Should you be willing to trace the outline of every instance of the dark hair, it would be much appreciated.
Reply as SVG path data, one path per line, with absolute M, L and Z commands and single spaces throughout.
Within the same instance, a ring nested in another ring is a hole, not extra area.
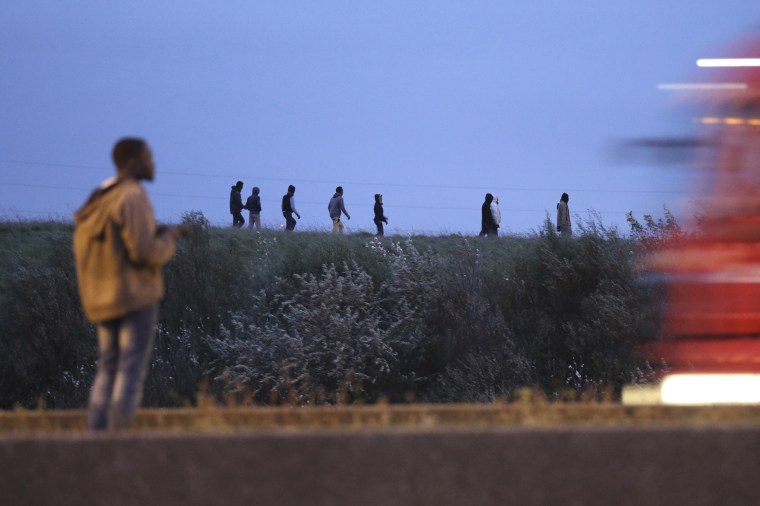
M 294 193 L 296 188 L 292 185 L 289 185 L 288 188 L 288 193 Z
M 343 190 L 342 186 L 337 186 L 335 191 L 337 192 L 335 193 L 342 193 L 343 191 Z
M 379 201 L 382 196 L 382 194 L 375 194 L 374 197 L 376 202 L 380 202 Z
M 244 185 L 245 184 L 241 181 L 237 181 L 236 185 L 234 186 L 239 187 L 243 187 Z
M 136 138 L 121 138 L 115 145 L 112 151 L 112 159 L 117 168 L 123 167 L 131 160 L 140 157 L 147 146 L 146 142 L 142 139 Z
M 561 201 L 567 202 L 569 199 L 569 195 L 567 193 L 563 193 L 560 200 Z

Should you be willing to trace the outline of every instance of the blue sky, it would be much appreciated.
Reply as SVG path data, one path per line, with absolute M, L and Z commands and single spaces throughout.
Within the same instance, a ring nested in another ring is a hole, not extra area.
M 677 97 L 656 85 L 697 79 L 696 59 L 709 56 L 759 26 L 760 3 L 753 0 L 525 1 L 309 1 L 289 2 L 217 1 L 58 1 L 12 0 L 4 2 L 0 25 L 0 216 L 28 218 L 69 217 L 96 184 L 111 174 L 110 151 L 115 140 L 126 135 L 142 136 L 151 144 L 157 163 L 157 180 L 148 186 L 158 219 L 175 223 L 186 210 L 201 210 L 213 223 L 228 224 L 228 191 L 237 179 L 245 181 L 244 197 L 255 184 L 261 188 L 264 226 L 280 227 L 279 201 L 289 183 L 297 186 L 296 203 L 303 218 L 297 229 L 329 229 L 326 205 L 337 184 L 344 186 L 349 232 L 372 229 L 372 195 L 383 193 L 391 233 L 478 233 L 484 192 L 500 195 L 503 231 L 522 234 L 538 228 L 564 191 L 570 192 L 572 213 L 585 217 L 592 208 L 606 224 L 625 229 L 625 211 L 660 214 L 664 203 L 676 209 L 689 198 L 684 169 L 617 160 L 611 154 L 616 143 L 633 138 L 694 135 L 690 118 L 674 107 Z

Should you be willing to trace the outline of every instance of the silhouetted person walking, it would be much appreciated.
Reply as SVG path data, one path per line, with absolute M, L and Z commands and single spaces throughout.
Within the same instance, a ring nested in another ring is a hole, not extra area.
M 331 217 L 333 225 L 332 231 L 333 235 L 338 233 L 343 234 L 344 230 L 344 226 L 340 219 L 342 212 L 350 221 L 350 216 L 346 210 L 343 199 L 343 187 L 338 186 L 328 205 L 329 216 Z
M 499 206 L 499 199 L 498 195 L 494 194 L 493 199 L 490 206 L 491 213 L 494 223 L 495 228 L 494 229 L 494 235 L 498 235 L 498 231 L 500 227 L 501 218 L 501 214 Z
M 261 225 L 260 221 L 261 201 L 259 194 L 261 190 L 257 187 L 253 187 L 251 196 L 248 197 L 244 207 L 249 210 L 249 229 L 253 229 L 255 224 L 256 231 L 260 231 Z
M 233 226 L 240 228 L 244 225 L 245 221 L 242 215 L 242 210 L 244 207 L 242 201 L 241 192 L 244 185 L 242 181 L 237 181 L 236 185 L 232 186 L 230 194 L 230 212 L 233 217 Z
M 295 207 L 294 197 L 295 189 L 294 185 L 289 185 L 287 193 L 282 197 L 282 211 L 286 221 L 286 231 L 293 231 L 296 225 L 296 221 L 293 217 L 294 213 L 299 220 L 301 217 Z
M 382 194 L 374 194 L 375 201 L 374 208 L 374 222 L 377 228 L 377 236 L 383 236 L 384 234 L 383 223 L 388 224 L 388 219 L 384 214 L 382 198 Z
M 139 181 L 153 181 L 155 169 L 151 150 L 142 139 L 126 138 L 116 142 L 112 155 L 118 175 L 103 182 L 91 195 L 75 216 L 76 225 L 73 238 L 79 291 L 85 315 L 96 325 L 99 351 L 98 366 L 88 403 L 87 424 L 89 428 L 99 430 L 128 428 L 141 401 L 144 380 L 153 346 L 159 303 L 164 294 L 162 267 L 174 256 L 176 239 L 184 232 L 180 227 L 157 228 L 148 196 Z
M 560 201 L 557 205 L 557 232 L 560 232 L 562 236 L 569 237 L 572 235 L 569 206 L 568 208 L 569 196 L 567 193 L 563 193 L 561 197 Z
M 498 235 L 496 223 L 495 223 L 491 209 L 491 204 L 493 201 L 493 194 L 487 193 L 483 204 L 482 205 L 482 227 L 479 236 L 496 236 Z

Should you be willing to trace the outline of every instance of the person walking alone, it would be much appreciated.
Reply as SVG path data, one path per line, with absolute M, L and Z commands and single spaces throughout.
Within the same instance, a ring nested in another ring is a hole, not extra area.
M 568 208 L 569 196 L 567 193 L 562 193 L 560 201 L 557 205 L 557 220 L 556 224 L 557 230 L 564 237 L 570 237 L 572 234 L 569 206 Z
M 332 234 L 343 234 L 344 230 L 344 226 L 340 218 L 342 212 L 350 221 L 350 214 L 346 211 L 343 199 L 343 187 L 338 186 L 328 205 L 328 211 L 333 223 Z
M 245 221 L 241 212 L 244 207 L 242 201 L 241 192 L 244 185 L 242 181 L 238 181 L 235 185 L 231 187 L 230 198 L 230 212 L 233 217 L 233 226 L 240 228 L 244 225 Z
M 302 218 L 295 208 L 294 195 L 296 189 L 294 185 L 289 185 L 287 193 L 282 197 L 282 206 L 281 206 L 283 215 L 286 221 L 286 231 L 293 231 L 296 225 L 296 221 L 293 217 L 294 213 L 298 219 Z
M 496 223 L 495 223 L 491 209 L 491 204 L 494 198 L 492 194 L 487 193 L 481 210 L 482 226 L 479 236 L 494 236 L 498 235 Z
M 260 231 L 261 225 L 260 221 L 261 201 L 259 194 L 261 190 L 257 187 L 253 187 L 251 196 L 248 197 L 244 207 L 249 210 L 249 229 L 253 230 L 255 224 L 256 231 Z
M 382 198 L 382 194 L 374 194 L 375 201 L 374 208 L 374 222 L 377 228 L 377 236 L 383 236 L 384 234 L 383 223 L 388 224 L 388 218 L 384 214 Z
M 97 369 L 87 406 L 87 427 L 96 430 L 129 428 L 142 398 L 143 385 L 153 347 L 159 304 L 164 294 L 162 267 L 174 256 L 177 239 L 188 231 L 182 227 L 157 227 L 148 195 L 140 182 L 154 180 L 155 168 L 151 151 L 143 139 L 125 138 L 118 141 L 111 155 L 116 166 L 116 176 L 105 181 L 93 192 L 75 216 L 73 243 L 79 293 L 85 315 L 96 326 L 99 352 Z
M 498 235 L 498 229 L 500 228 L 501 214 L 499 206 L 499 198 L 497 194 L 493 194 L 493 200 L 491 203 L 490 208 L 493 220 L 495 226 L 494 231 L 494 235 Z

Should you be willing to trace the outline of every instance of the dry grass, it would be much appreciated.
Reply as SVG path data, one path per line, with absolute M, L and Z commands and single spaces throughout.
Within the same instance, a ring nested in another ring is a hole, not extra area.
M 196 408 L 143 409 L 138 412 L 134 430 L 221 432 L 271 430 L 307 430 L 330 429 L 466 427 L 470 428 L 523 427 L 554 428 L 573 426 L 606 427 L 626 427 L 660 425 L 671 426 L 760 425 L 760 406 L 681 407 L 665 406 L 627 406 L 614 402 L 546 402 L 543 395 L 534 390 L 524 390 L 517 401 L 485 404 L 416 404 L 404 405 L 381 403 L 372 405 L 288 407 L 225 406 L 214 403 L 209 397 L 203 397 Z M 81 410 L 19 410 L 0 412 L 0 434 L 17 434 L 85 431 L 85 412 Z

